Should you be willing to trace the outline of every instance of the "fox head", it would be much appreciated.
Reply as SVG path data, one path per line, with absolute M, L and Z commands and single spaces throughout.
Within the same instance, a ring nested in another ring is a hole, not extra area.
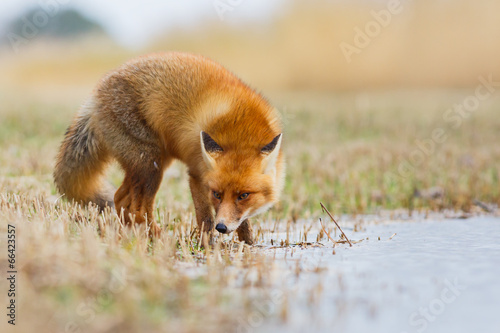
M 262 145 L 242 145 L 247 147 L 222 147 L 207 133 L 201 131 L 200 135 L 202 155 L 208 169 L 204 180 L 208 186 L 210 199 L 215 210 L 215 220 L 216 230 L 224 234 L 230 233 L 238 228 L 242 222 L 249 218 L 265 211 L 271 207 L 277 200 L 282 187 L 283 164 L 280 151 L 282 134 L 278 134 L 273 140 Z

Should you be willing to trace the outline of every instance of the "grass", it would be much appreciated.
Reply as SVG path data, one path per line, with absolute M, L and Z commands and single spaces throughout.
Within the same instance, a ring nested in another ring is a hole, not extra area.
M 496 96 L 482 103 L 477 111 L 457 129 L 452 128 L 440 117 L 450 106 L 467 96 L 467 91 L 451 93 L 400 92 L 364 94 L 367 105 L 359 107 L 360 96 L 346 94 L 330 96 L 300 93 L 272 95 L 272 100 L 283 112 L 285 127 L 284 147 L 288 160 L 287 179 L 283 200 L 274 213 L 277 218 L 318 217 L 318 203 L 323 200 L 328 208 L 337 213 L 373 213 L 380 209 L 410 208 L 419 209 L 452 209 L 469 211 L 474 199 L 489 203 L 500 204 L 499 168 L 500 152 L 497 143 L 500 124 L 496 116 L 500 101 Z M 10 193 L 23 193 L 31 188 L 36 189 L 32 194 L 56 195 L 51 179 L 54 157 L 65 129 L 80 101 L 61 105 L 28 99 L 22 102 L 15 98 L 6 98 L 1 114 L 0 139 L 2 160 L 0 164 L 2 186 Z M 184 166 L 176 163 L 167 174 L 158 198 L 158 209 L 170 207 L 177 218 L 176 210 L 192 210 Z M 411 163 L 412 152 L 421 150 L 416 142 L 429 139 L 433 130 L 438 127 L 444 128 L 448 139 L 442 144 L 437 143 L 432 154 L 426 155 L 421 163 Z M 437 201 L 412 197 L 415 189 L 424 189 L 437 186 L 441 187 L 445 194 Z M 109 175 L 116 186 L 121 180 L 121 172 L 115 167 Z M 411 167 L 413 172 L 401 172 L 402 166 L 404 171 Z M 394 96 L 405 94 L 400 101 Z M 429 107 L 431 98 L 437 104 Z
M 22 293 L 19 322 L 23 331 L 53 332 L 58 331 L 120 332 L 149 331 L 217 331 L 234 329 L 251 314 L 257 301 L 269 299 L 273 260 L 259 253 L 259 247 L 249 248 L 230 239 L 219 238 L 213 250 L 200 249 L 193 227 L 194 210 L 190 197 L 185 169 L 181 164 L 175 164 L 166 176 L 158 196 L 156 217 L 167 231 L 158 241 L 150 242 L 144 229 L 121 229 L 117 217 L 112 214 L 99 215 L 95 208 L 80 208 L 60 200 L 54 203 L 57 197 L 51 176 L 55 154 L 65 129 L 80 101 L 62 104 L 27 98 L 20 99 L 14 94 L 4 99 L 0 119 L 0 203 L 0 239 L 6 239 L 7 223 L 17 228 L 18 288 Z M 327 221 L 319 205 L 320 200 L 335 214 L 364 214 L 400 208 L 422 211 L 441 211 L 445 209 L 468 212 L 478 210 L 472 203 L 476 199 L 489 204 L 500 204 L 499 182 L 500 152 L 498 145 L 499 121 L 497 115 L 500 101 L 497 96 L 488 100 L 457 130 L 447 129 L 449 139 L 406 178 L 397 176 L 400 163 L 416 148 L 415 138 L 427 139 L 432 129 L 442 125 L 440 114 L 455 102 L 464 99 L 468 91 L 458 92 L 375 92 L 360 96 L 355 94 L 321 95 L 300 92 L 275 94 L 270 98 L 282 111 L 286 128 L 284 146 L 288 162 L 286 186 L 281 203 L 273 210 L 254 221 L 259 240 L 267 245 L 288 246 L 295 244 L 327 243 L 334 228 L 332 224 L 315 240 L 307 239 L 308 232 L 321 215 Z M 444 189 L 444 194 L 434 199 L 414 197 L 415 189 L 425 190 L 433 185 Z M 287 302 L 282 302 L 274 316 L 283 321 L 287 320 Z M 109 178 L 118 186 L 122 173 L 115 167 L 110 172 Z M 311 219 L 311 224 L 297 231 L 296 220 Z M 287 232 L 281 237 L 276 231 Z
M 118 231 L 120 223 L 113 215 L 100 216 L 95 209 L 83 209 L 64 203 L 56 207 L 41 199 L 2 194 L 0 198 L 2 220 L 16 226 L 18 243 L 17 251 L 19 278 L 17 287 L 24 300 L 33 299 L 37 302 L 23 302 L 18 314 L 23 331 L 88 331 L 96 332 L 107 331 L 133 332 L 138 330 L 159 331 L 186 330 L 193 331 L 224 329 L 233 323 L 231 317 L 243 311 L 240 297 L 228 297 L 232 286 L 238 285 L 223 264 L 229 261 L 242 261 L 242 265 L 255 266 L 256 256 L 240 245 L 230 243 L 223 250 L 219 241 L 213 251 L 208 253 L 197 248 L 196 239 L 190 237 L 190 223 L 172 223 L 172 234 L 150 243 L 145 229 Z M 201 313 L 207 317 L 202 321 L 196 319 Z M 2 236 L 5 237 L 6 225 L 2 224 Z M 253 283 L 246 278 L 240 283 Z M 206 269 L 199 269 L 206 262 Z

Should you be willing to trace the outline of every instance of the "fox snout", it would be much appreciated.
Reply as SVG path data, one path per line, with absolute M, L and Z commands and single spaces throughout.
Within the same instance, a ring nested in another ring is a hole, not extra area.
M 223 234 L 228 234 L 235 230 L 237 227 L 237 225 L 233 225 L 236 223 L 229 223 L 232 222 L 227 220 L 229 219 L 223 218 L 219 218 L 217 219 L 216 220 L 216 224 L 215 229 L 219 232 Z
M 219 218 L 221 219 L 216 219 L 215 223 L 216 223 L 215 229 L 220 233 L 223 234 L 229 234 L 237 229 L 241 223 L 240 222 L 239 220 L 233 221 L 231 219 L 223 218 Z
M 218 223 L 215 228 L 217 231 L 223 234 L 227 233 L 228 230 L 226 225 L 222 223 Z

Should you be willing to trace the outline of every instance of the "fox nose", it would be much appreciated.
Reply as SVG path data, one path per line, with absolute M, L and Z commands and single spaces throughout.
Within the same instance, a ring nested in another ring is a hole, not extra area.
M 218 231 L 223 234 L 226 233 L 227 229 L 227 227 L 222 223 L 218 223 L 215 228 Z

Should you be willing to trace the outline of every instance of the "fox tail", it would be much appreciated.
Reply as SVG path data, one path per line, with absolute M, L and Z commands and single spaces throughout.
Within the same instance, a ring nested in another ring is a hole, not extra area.
M 58 191 L 68 199 L 85 204 L 92 202 L 96 204 L 103 210 L 106 206 L 114 207 L 113 196 L 114 190 L 111 185 L 103 180 L 103 175 L 106 167 L 110 160 L 109 154 L 104 144 L 100 141 L 91 125 L 91 116 L 95 108 L 95 103 L 91 100 L 84 105 L 75 119 L 67 130 L 58 154 L 54 174 L 54 181 Z

